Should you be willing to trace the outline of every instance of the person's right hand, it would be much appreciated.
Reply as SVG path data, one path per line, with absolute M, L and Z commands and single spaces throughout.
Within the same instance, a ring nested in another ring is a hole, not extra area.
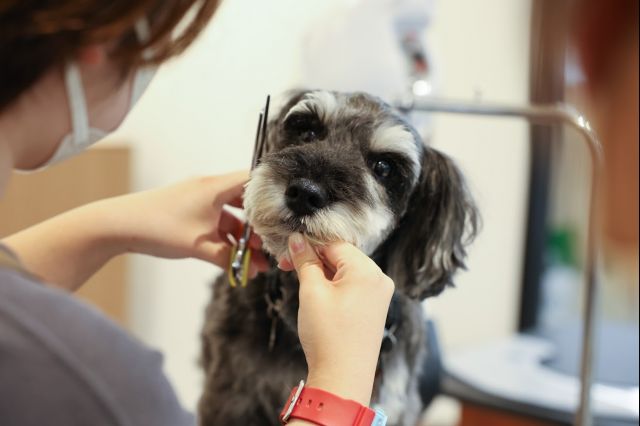
M 298 323 L 299 336 L 307 361 L 309 374 L 307 385 L 325 390 L 345 398 L 355 400 L 364 405 L 369 405 L 386 316 L 394 289 L 394 284 L 371 259 L 351 244 L 341 242 L 331 244 L 314 249 L 301 234 L 293 234 L 289 239 L 289 255 L 300 280 Z

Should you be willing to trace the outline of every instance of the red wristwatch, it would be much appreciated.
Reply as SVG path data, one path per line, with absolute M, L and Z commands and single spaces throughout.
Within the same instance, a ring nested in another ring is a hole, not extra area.
M 305 387 L 302 379 L 299 385 L 293 389 L 280 415 L 281 424 L 285 424 L 291 419 L 298 419 L 308 421 L 321 426 L 384 426 L 387 418 L 380 409 L 373 410 L 354 401 L 345 399 L 320 389 Z

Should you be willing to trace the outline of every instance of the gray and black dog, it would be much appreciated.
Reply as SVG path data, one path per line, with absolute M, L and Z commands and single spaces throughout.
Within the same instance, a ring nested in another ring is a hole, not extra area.
M 426 351 L 425 322 L 420 302 L 441 292 L 452 283 L 454 272 L 464 267 L 465 247 L 475 237 L 478 215 L 460 172 L 451 159 L 436 150 L 426 146 L 401 113 L 377 98 L 367 94 L 320 91 L 303 91 L 292 94 L 284 107 L 268 125 L 265 154 L 246 187 L 244 205 L 250 224 L 263 241 L 263 246 L 275 259 L 285 254 L 287 237 L 293 232 L 302 232 L 315 245 L 337 240 L 350 242 L 368 254 L 395 283 L 396 289 L 389 312 L 371 403 L 385 409 L 389 425 L 414 426 L 422 410 L 418 384 Z M 206 380 L 199 407 L 200 425 L 279 425 L 278 415 L 291 390 L 306 374 L 306 362 L 297 334 L 298 284 L 295 272 L 282 272 L 273 263 L 270 270 L 257 276 L 244 288 L 231 288 L 225 275 L 215 282 L 202 333 L 203 346 L 202 359 Z

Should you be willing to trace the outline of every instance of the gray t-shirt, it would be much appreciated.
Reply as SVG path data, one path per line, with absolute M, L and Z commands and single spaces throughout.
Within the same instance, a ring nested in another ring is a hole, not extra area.
M 139 425 L 170 426 L 195 425 L 195 418 L 181 407 L 171 386 L 162 370 L 162 355 L 148 348 L 96 310 L 64 292 L 44 285 L 28 275 L 12 268 L 0 266 L 0 425 L 7 426 Z M 1 256 L 7 257 L 7 250 L 0 245 Z

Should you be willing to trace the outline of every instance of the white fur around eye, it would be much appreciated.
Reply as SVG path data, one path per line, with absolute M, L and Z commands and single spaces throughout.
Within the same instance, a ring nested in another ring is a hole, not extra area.
M 396 124 L 387 124 L 378 127 L 374 132 L 371 141 L 370 149 L 373 152 L 383 153 L 388 152 L 400 154 L 406 157 L 410 160 L 413 174 L 417 180 L 420 170 L 420 149 L 413 134 L 402 125 Z
M 321 120 L 325 121 L 331 118 L 337 113 L 339 106 L 338 100 L 336 98 L 331 92 L 325 91 L 314 91 L 305 95 L 303 99 L 290 109 L 285 118 L 286 121 L 286 118 L 293 113 L 307 113 L 316 112 Z

